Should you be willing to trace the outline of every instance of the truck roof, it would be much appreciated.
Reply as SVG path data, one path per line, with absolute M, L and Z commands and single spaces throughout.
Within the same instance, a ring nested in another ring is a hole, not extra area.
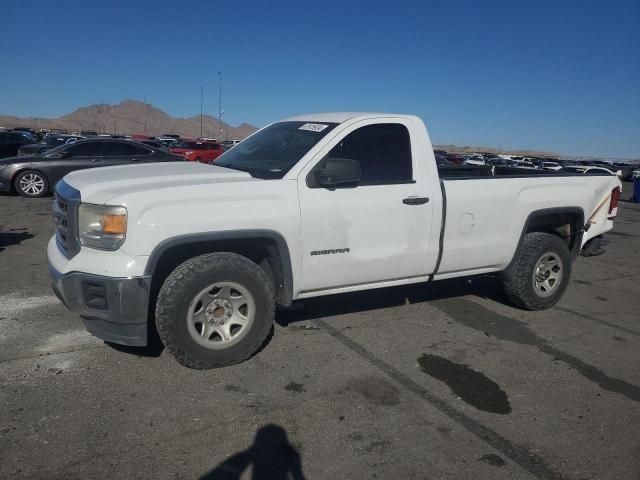
M 388 113 L 370 112 L 328 112 L 324 113 L 313 113 L 294 116 L 285 119 L 282 121 L 308 121 L 319 122 L 342 123 L 348 120 L 360 117 L 364 118 L 387 117 L 414 118 L 416 117 L 412 115 Z

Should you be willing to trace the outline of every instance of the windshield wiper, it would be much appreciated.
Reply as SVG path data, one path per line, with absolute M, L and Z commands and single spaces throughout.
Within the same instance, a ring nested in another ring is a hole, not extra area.
M 241 171 L 248 173 L 253 177 L 252 171 L 253 172 L 255 171 L 252 169 L 236 166 L 235 165 L 217 164 L 213 161 L 210 165 L 222 167 L 236 170 Z

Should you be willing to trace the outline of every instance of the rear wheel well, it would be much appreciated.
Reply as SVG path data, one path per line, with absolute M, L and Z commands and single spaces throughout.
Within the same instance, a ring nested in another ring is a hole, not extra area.
M 563 239 L 571 251 L 577 253 L 580 247 L 583 229 L 584 216 L 582 212 L 578 210 L 567 210 L 565 211 L 548 211 L 534 212 L 529 218 L 523 232 L 523 236 L 529 233 L 538 232 L 553 234 Z
M 175 268 L 190 258 L 209 253 L 219 253 L 226 252 L 235 253 L 247 258 L 262 268 L 272 280 L 276 296 L 276 303 L 283 305 L 291 305 L 291 294 L 287 277 L 290 268 L 288 256 L 284 259 L 277 243 L 273 238 L 265 237 L 253 237 L 251 238 L 200 240 L 181 242 L 163 249 L 161 253 L 150 260 L 152 278 L 150 311 L 154 311 L 154 305 L 157 295 L 165 280 Z

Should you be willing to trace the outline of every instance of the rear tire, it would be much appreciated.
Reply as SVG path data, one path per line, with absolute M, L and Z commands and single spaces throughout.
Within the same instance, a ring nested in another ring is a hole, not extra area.
M 165 346 L 181 364 L 193 369 L 207 369 L 226 366 L 242 362 L 259 350 L 272 328 L 275 311 L 275 297 L 273 283 L 264 270 L 247 258 L 233 253 L 211 253 L 189 259 L 175 269 L 165 281 L 158 295 L 156 306 L 156 324 L 158 333 Z
M 505 295 L 514 305 L 529 310 L 540 310 L 550 308 L 558 302 L 566 290 L 570 279 L 572 258 L 566 242 L 556 235 L 538 232 L 533 232 L 525 235 L 522 243 L 516 252 L 514 259 L 501 276 L 502 284 Z
M 46 176 L 42 172 L 35 170 L 25 170 L 17 175 L 14 182 L 14 186 L 17 193 L 23 197 L 30 198 L 34 198 L 43 197 L 49 193 L 49 182 Z

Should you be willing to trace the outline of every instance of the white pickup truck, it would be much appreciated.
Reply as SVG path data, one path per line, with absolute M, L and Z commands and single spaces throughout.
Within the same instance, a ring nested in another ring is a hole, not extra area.
M 129 345 L 145 346 L 154 327 L 166 348 L 184 365 L 194 368 L 213 368 L 243 361 L 259 349 L 272 327 L 276 305 L 287 306 L 298 299 L 494 272 L 498 272 L 508 298 L 519 307 L 538 310 L 554 305 L 566 290 L 574 258 L 612 228 L 621 184 L 612 174 L 591 176 L 504 167 L 437 167 L 430 139 L 422 121 L 416 116 L 389 114 L 327 113 L 294 117 L 268 125 L 208 165 L 196 162 L 134 165 L 77 171 L 67 175 L 55 188 L 54 212 L 57 229 L 47 248 L 54 291 L 68 307 L 81 315 L 88 330 L 105 341 Z

